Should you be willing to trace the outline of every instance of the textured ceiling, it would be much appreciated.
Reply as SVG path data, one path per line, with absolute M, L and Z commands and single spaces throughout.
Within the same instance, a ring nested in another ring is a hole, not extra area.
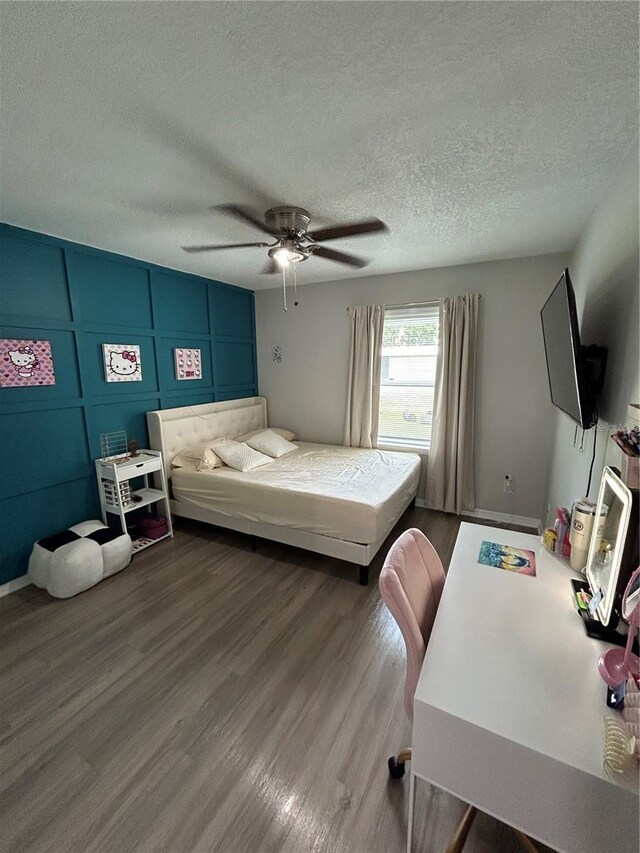
M 366 270 L 354 272 L 315 257 L 299 267 L 301 281 L 318 281 L 569 250 L 638 131 L 638 4 L 610 2 L 429 2 L 33 3 L 1 3 L 2 53 L 1 219 L 11 223 L 244 286 L 273 287 L 278 279 L 257 275 L 265 250 L 250 249 L 195 256 L 181 252 L 181 244 L 261 240 L 250 228 L 209 210 L 212 204 L 246 202 L 262 211 L 276 202 L 309 208 L 317 225 L 376 215 L 388 223 L 392 233 L 330 243 L 334 248 L 363 253 L 374 260 Z

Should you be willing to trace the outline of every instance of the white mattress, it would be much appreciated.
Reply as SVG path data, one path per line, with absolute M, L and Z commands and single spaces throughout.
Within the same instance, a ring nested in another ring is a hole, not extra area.
M 297 442 L 298 449 L 262 467 L 244 473 L 225 467 L 206 472 L 178 469 L 171 471 L 174 499 L 231 517 L 302 530 L 356 543 L 373 544 L 388 532 L 417 491 L 421 459 L 417 454 L 352 448 Z

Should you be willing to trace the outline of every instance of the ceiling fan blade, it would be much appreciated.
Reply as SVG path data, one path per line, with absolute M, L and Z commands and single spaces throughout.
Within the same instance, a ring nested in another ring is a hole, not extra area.
M 319 246 L 313 250 L 313 256 L 319 256 L 343 264 L 359 268 L 365 267 L 370 262 L 367 259 L 328 248 Z
M 332 227 L 324 228 L 307 235 L 313 242 L 321 242 L 335 239 L 343 237 L 355 236 L 378 232 L 388 231 L 389 230 L 385 223 L 375 217 L 358 222 L 346 223 Z
M 260 271 L 261 274 L 273 274 L 279 271 L 280 267 L 277 264 L 272 258 L 268 258 L 268 259 L 263 267 Z
M 220 205 L 215 205 L 213 209 L 226 214 L 247 224 L 247 223 L 270 235 L 276 234 L 268 228 L 263 219 L 248 208 L 244 206 L 235 204 L 222 204 Z
M 181 247 L 186 253 L 192 253 L 230 249 L 248 247 L 266 247 L 270 244 L 263 242 L 257 242 L 253 243 L 241 243 L 233 244 L 211 245 L 185 246 Z

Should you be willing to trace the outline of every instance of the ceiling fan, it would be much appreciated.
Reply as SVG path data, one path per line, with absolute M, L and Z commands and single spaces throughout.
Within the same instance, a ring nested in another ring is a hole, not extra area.
M 308 231 L 312 216 L 304 209 L 292 206 L 277 206 L 266 211 L 263 219 L 249 208 L 234 204 L 222 204 L 214 209 L 251 225 L 276 239 L 273 243 L 261 242 L 212 245 L 184 246 L 183 251 L 191 253 L 250 247 L 268 247 L 268 259 L 261 273 L 272 274 L 292 264 L 295 272 L 296 263 L 306 260 L 313 255 L 356 268 L 361 268 L 369 264 L 367 259 L 351 254 L 334 250 L 319 244 L 336 239 L 388 231 L 387 227 L 381 220 L 374 218 Z

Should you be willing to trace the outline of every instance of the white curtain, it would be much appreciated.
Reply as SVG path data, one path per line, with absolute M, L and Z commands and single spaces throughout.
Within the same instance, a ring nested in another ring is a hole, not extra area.
M 475 509 L 474 470 L 474 413 L 478 309 L 480 297 L 477 293 L 442 299 L 439 303 L 439 341 L 436 371 L 433 426 L 428 462 L 426 490 L 426 504 L 429 508 L 460 514 L 464 509 Z
M 384 320 L 384 306 L 377 305 L 350 306 L 351 336 L 348 381 L 347 406 L 343 442 L 345 446 L 372 448 L 376 445 L 378 428 L 381 362 L 381 355 Z

